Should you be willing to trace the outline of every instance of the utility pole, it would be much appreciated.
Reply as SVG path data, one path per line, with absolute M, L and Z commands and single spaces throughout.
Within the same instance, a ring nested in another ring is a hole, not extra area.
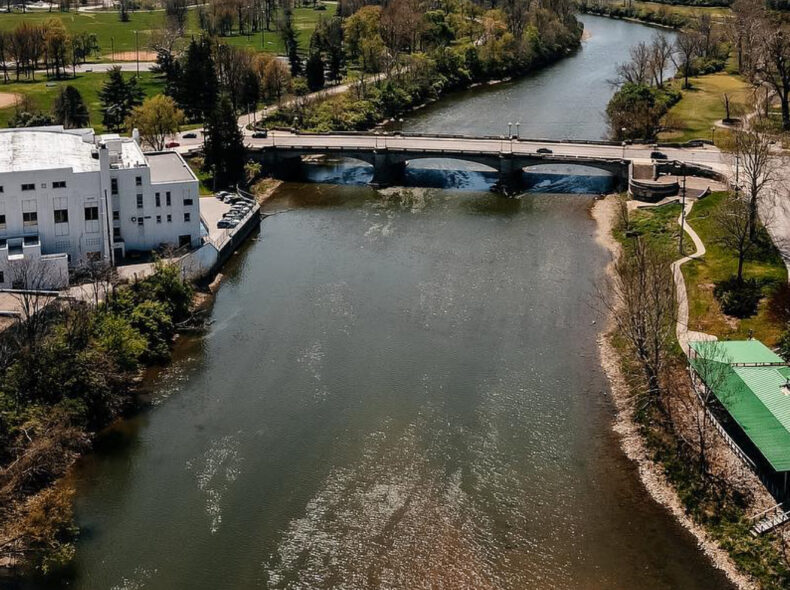
M 682 165 L 681 169 L 683 176 L 682 180 L 681 197 L 682 201 L 681 202 L 682 207 L 681 214 L 681 226 L 679 240 L 679 252 L 682 257 L 683 253 L 683 244 L 685 217 L 686 188 L 686 174 L 685 165 Z
M 139 79 L 140 72 L 139 61 L 139 40 L 138 35 L 139 31 L 136 30 L 134 31 L 135 35 L 136 58 L 136 64 L 137 78 Z

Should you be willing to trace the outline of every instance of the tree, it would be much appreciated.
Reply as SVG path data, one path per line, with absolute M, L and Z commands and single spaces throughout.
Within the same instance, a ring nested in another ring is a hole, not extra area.
M 279 102 L 284 94 L 290 91 L 292 80 L 291 75 L 287 67 L 279 59 L 270 59 L 264 68 L 262 83 L 262 88 L 264 93 L 268 98 L 273 99 Z
M 311 53 L 306 63 L 306 71 L 305 73 L 308 87 L 311 92 L 317 91 L 323 88 L 325 83 L 324 70 L 324 62 L 320 51 L 314 49 Z
M 68 85 L 66 86 L 60 86 L 58 94 L 55 99 L 52 110 L 53 118 L 54 123 L 62 125 L 67 129 L 87 127 L 90 123 L 90 119 L 88 110 L 79 91 L 74 86 Z
M 164 5 L 166 18 L 170 27 L 176 30 L 183 35 L 185 27 L 188 12 L 187 1 L 185 0 L 164 0 Z
M 144 94 L 135 77 L 130 77 L 128 82 L 124 77 L 120 67 L 116 66 L 108 71 L 107 78 L 99 94 L 103 112 L 103 124 L 111 131 L 119 131 L 123 128 L 126 121 L 135 106 L 142 104 Z
M 44 38 L 47 68 L 52 70 L 56 78 L 60 78 L 65 72 L 68 57 L 68 51 L 71 45 L 71 40 L 61 20 L 56 18 L 46 19 L 44 26 Z
M 675 64 L 679 71 L 682 72 L 684 80 L 683 89 L 690 89 L 689 78 L 691 74 L 693 59 L 699 55 L 701 44 L 701 39 L 699 33 L 692 31 L 682 31 L 676 36 L 675 46 L 677 54 L 677 58 Z
M 220 97 L 216 109 L 207 119 L 204 137 L 204 170 L 213 173 L 214 186 L 230 186 L 242 179 L 244 175 L 245 149 L 243 142 L 243 136 L 238 126 L 237 118 L 230 99 L 224 92 Z
M 714 218 L 718 232 L 718 240 L 721 245 L 728 250 L 736 253 L 738 257 L 738 263 L 736 277 L 738 283 L 743 282 L 743 268 L 745 258 L 755 244 L 750 235 L 751 221 L 751 209 L 748 199 L 731 192 L 714 211 Z
M 635 238 L 628 249 L 628 253 L 620 257 L 616 263 L 610 287 L 600 291 L 599 298 L 614 320 L 620 334 L 632 349 L 647 382 L 647 393 L 645 405 L 653 405 L 666 415 L 667 411 L 661 396 L 661 377 L 674 339 L 675 315 L 675 288 L 670 265 L 663 254 L 648 245 L 640 238 Z
M 142 140 L 156 151 L 164 150 L 167 137 L 178 132 L 185 119 L 183 111 L 177 107 L 174 100 L 170 97 L 159 94 L 144 101 L 141 105 L 134 108 L 127 122 L 127 128 L 137 128 Z
M 214 111 L 217 102 L 218 90 L 218 78 L 210 40 L 205 38 L 197 40 L 193 38 L 179 62 L 179 70 L 178 77 L 174 84 L 175 90 L 175 98 L 178 104 L 184 111 L 188 119 L 194 121 L 203 120 Z
M 301 59 L 299 55 L 299 45 L 298 36 L 292 21 L 292 14 L 290 9 L 286 9 L 280 27 L 280 32 L 289 62 L 292 76 L 297 76 L 301 74 L 302 68 Z
M 764 81 L 768 83 L 776 93 L 780 101 L 783 130 L 790 131 L 790 37 L 786 31 L 780 28 L 777 24 L 766 19 L 760 31 L 762 40 L 758 61 L 757 71 Z
M 607 106 L 606 112 L 612 136 L 618 140 L 629 138 L 636 139 L 649 139 L 654 138 L 660 127 L 660 121 L 666 110 L 665 104 L 660 101 L 656 90 L 646 85 L 628 82 L 624 84 L 613 96 Z
M 758 210 L 766 195 L 765 188 L 776 179 L 777 167 L 777 162 L 771 154 L 771 139 L 765 135 L 750 129 L 739 129 L 733 132 L 732 152 L 738 171 L 739 182 L 743 181 L 746 186 L 749 210 L 749 240 L 754 240 L 756 233 Z

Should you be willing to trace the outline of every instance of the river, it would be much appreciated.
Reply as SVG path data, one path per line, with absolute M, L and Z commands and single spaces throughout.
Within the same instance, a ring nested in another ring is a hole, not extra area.
M 113 429 L 77 471 L 77 518 L 82 529 L 70 587 L 84 589 L 342 588 L 597 589 L 705 589 L 730 587 L 697 550 L 694 540 L 648 497 L 611 429 L 613 411 L 597 356 L 596 337 L 602 323 L 593 296 L 609 255 L 595 244 L 589 196 L 535 193 L 508 200 L 481 190 L 374 190 L 361 186 L 288 183 L 279 188 L 258 238 L 233 259 L 212 311 L 213 324 L 204 338 L 181 343 L 175 362 L 152 383 L 153 407 Z M 406 129 L 442 132 L 501 133 L 508 120 L 520 120 L 522 135 L 597 138 L 605 133 L 603 114 L 615 62 L 624 60 L 630 45 L 649 38 L 655 31 L 633 23 L 583 17 L 589 36 L 580 52 L 528 79 L 458 94 L 407 119 Z

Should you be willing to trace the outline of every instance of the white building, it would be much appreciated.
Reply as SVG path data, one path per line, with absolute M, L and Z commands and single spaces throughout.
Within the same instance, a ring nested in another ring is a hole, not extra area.
M 64 286 L 68 281 L 68 270 L 90 259 L 103 259 L 115 264 L 132 251 L 148 251 L 167 245 L 197 247 L 201 241 L 198 181 L 181 156 L 174 152 L 144 153 L 135 140 L 114 135 L 95 136 L 91 129 L 69 130 L 54 126 L 40 128 L 0 130 L 0 288 L 22 287 L 21 268 L 36 265 L 49 288 Z M 43 283 L 26 287 L 46 288 Z

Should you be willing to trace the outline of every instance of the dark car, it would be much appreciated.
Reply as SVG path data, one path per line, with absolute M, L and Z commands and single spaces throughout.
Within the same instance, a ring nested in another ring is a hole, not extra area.
M 553 151 L 550 149 L 545 147 L 541 147 L 536 150 L 538 154 L 553 154 Z
M 253 138 L 267 138 L 268 136 L 268 131 L 266 130 L 258 130 L 260 131 L 255 131 L 252 135 Z
M 183 138 L 188 139 L 192 139 L 197 138 L 197 134 L 194 132 L 187 132 L 182 135 Z
M 650 155 L 651 159 L 662 160 L 668 160 L 667 155 L 662 152 L 658 151 L 652 151 Z

